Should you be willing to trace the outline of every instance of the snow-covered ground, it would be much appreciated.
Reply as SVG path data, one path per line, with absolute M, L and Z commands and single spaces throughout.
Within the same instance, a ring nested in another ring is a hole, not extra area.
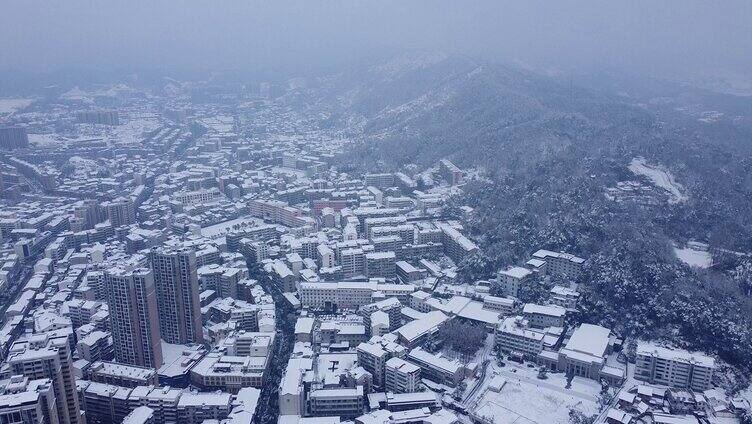
M 737 397 L 745 400 L 751 405 L 752 405 L 752 386 L 751 386 L 746 389 L 740 392 L 737 396 Z
M 257 218 L 249 217 L 243 217 L 239 218 L 202 228 L 201 233 L 203 236 L 213 238 L 213 237 L 222 235 L 234 226 L 240 224 L 249 223 L 253 222 L 258 224 L 263 222 L 263 220 Z
M 28 137 L 30 144 L 40 147 L 51 146 L 67 143 L 65 139 L 61 136 L 54 134 L 32 134 L 28 134 Z
M 704 248 L 696 243 L 688 243 L 685 247 L 681 248 L 674 246 L 674 252 L 677 258 L 689 266 L 699 268 L 709 268 L 712 264 L 712 258 L 711 253 L 707 251 L 707 248 Z
M 571 388 L 566 389 L 566 376 L 562 373 L 549 373 L 546 380 L 537 379 L 538 369 L 507 362 L 507 367 L 499 367 L 494 363 L 489 371 L 504 379 L 506 383 L 498 393 L 488 390 L 488 383 L 494 379 L 492 375 L 487 378 L 483 389 L 484 393 L 480 396 L 471 411 L 475 416 L 484 417 L 494 424 L 569 424 L 569 413 L 573 408 L 589 416 L 599 414 L 597 398 L 602 386 L 595 381 L 577 377 L 573 379 Z
M 668 171 L 658 166 L 648 165 L 644 157 L 633 158 L 629 166 L 630 171 L 637 175 L 646 177 L 656 186 L 666 190 L 672 196 L 670 203 L 679 203 L 687 200 L 688 198 L 683 192 L 683 187 L 676 182 L 672 174 Z
M 270 169 L 270 171 L 291 176 L 294 176 L 300 180 L 300 182 L 306 182 L 310 181 L 306 176 L 306 171 L 287 167 L 275 166 Z
M 137 117 L 133 117 L 123 124 L 113 127 L 107 129 L 109 133 L 106 137 L 110 142 L 118 145 L 129 144 L 141 145 L 145 133 L 158 129 L 161 124 L 159 118 L 154 115 L 147 115 Z
M 33 99 L 19 98 L 0 98 L 0 114 L 9 114 L 27 107 L 33 102 Z

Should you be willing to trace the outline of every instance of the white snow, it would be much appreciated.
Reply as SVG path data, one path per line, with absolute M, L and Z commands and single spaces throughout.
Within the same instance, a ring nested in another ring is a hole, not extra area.
M 674 253 L 679 260 L 692 267 L 705 269 L 712 265 L 712 257 L 709 251 L 700 248 L 694 244 L 688 243 L 686 247 L 680 248 L 674 245 Z
M 566 376 L 562 373 L 548 373 L 548 379 L 543 380 L 537 379 L 538 369 L 509 363 L 504 369 L 493 365 L 494 371 L 507 382 L 498 394 L 490 390 L 485 391 L 471 410 L 474 415 L 485 417 L 494 424 L 565 424 L 569 423 L 569 410 L 576 409 L 587 415 L 598 414 L 597 396 L 600 391 L 600 383 L 575 376 L 571 389 L 566 389 Z
M 738 393 L 737 398 L 739 398 L 745 400 L 751 405 L 752 405 L 752 387 L 749 387 L 744 390 Z
M 21 98 L 2 98 L 0 101 L 0 114 L 9 114 L 27 107 L 33 103 L 33 99 Z
M 109 141 L 118 145 L 129 144 L 141 144 L 144 134 L 157 129 L 161 124 L 157 116 L 150 114 L 143 114 L 140 116 L 131 116 L 129 120 L 125 123 L 114 127 L 105 127 L 104 129 L 108 134 L 104 137 Z
M 646 177 L 656 186 L 666 190 L 672 197 L 669 203 L 679 203 L 687 200 L 688 198 L 683 192 L 683 187 L 676 182 L 672 174 L 668 171 L 658 166 L 648 165 L 645 158 L 639 157 L 633 158 L 628 168 L 632 172 L 637 175 Z
M 187 349 L 187 346 L 178 344 L 171 344 L 161 340 L 162 353 L 163 357 L 163 362 L 167 364 L 171 363 L 181 356 L 184 350 Z
M 239 224 L 250 223 L 252 222 L 258 224 L 263 223 L 263 220 L 257 218 L 249 217 L 243 217 L 227 221 L 206 227 L 201 228 L 201 233 L 203 236 L 213 238 L 213 237 L 222 235 L 232 228 L 234 226 Z

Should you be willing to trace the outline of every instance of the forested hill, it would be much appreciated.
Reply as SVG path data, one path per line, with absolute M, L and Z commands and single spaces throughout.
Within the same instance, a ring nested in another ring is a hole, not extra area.
M 645 111 L 620 101 L 614 96 L 600 94 L 569 85 L 519 69 L 494 64 L 480 63 L 462 56 L 420 55 L 412 60 L 402 57 L 355 74 L 366 76 L 359 82 L 351 76 L 332 79 L 328 87 L 329 99 L 339 106 L 338 115 L 343 123 L 359 123 L 363 140 L 377 142 L 364 144 L 364 161 L 380 160 L 393 167 L 407 163 L 430 164 L 443 157 L 449 157 L 462 166 L 481 166 L 493 173 L 522 168 L 529 168 L 574 146 L 594 151 L 611 150 L 630 144 L 629 140 L 649 138 L 655 124 L 655 118 Z
M 520 263 L 538 248 L 568 251 L 590 259 L 581 286 L 584 296 L 581 321 L 602 322 L 628 335 L 656 339 L 665 338 L 688 347 L 716 353 L 734 365 L 752 365 L 752 265 L 746 253 L 752 252 L 752 133 L 749 128 L 752 117 L 702 112 L 703 97 L 733 106 L 734 114 L 749 110 L 746 98 L 725 98 L 675 87 L 651 99 L 652 89 L 630 90 L 622 84 L 612 92 L 602 83 L 597 90 L 506 66 L 483 63 L 464 57 L 437 55 L 402 57 L 358 72 L 333 76 L 324 81 L 314 99 L 329 110 L 331 124 L 340 126 L 360 141 L 346 157 L 366 169 L 395 169 L 411 162 L 424 168 L 447 156 L 464 168 L 482 169 L 486 178 L 471 181 L 457 203 L 475 207 L 475 216 L 465 224 L 486 253 L 459 267 L 466 278 L 486 277 L 501 266 Z M 691 268 L 677 259 L 673 248 L 690 240 L 709 243 L 715 263 L 710 269 Z M 653 169 L 677 187 L 673 195 L 648 178 Z M 631 181 L 646 191 L 644 195 L 618 189 Z M 636 157 L 648 172 L 638 175 L 629 169 Z

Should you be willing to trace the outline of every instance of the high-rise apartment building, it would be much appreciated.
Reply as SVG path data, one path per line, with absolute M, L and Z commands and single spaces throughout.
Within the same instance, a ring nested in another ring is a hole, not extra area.
M 153 248 L 149 255 L 156 289 L 160 331 L 162 337 L 166 342 L 182 344 L 191 343 L 203 343 L 203 333 L 200 306 L 196 256 L 195 252 L 190 249 L 165 246 L 157 248 Z
M 11 150 L 12 149 L 28 147 L 29 142 L 27 133 L 25 127 L 5 127 L 0 129 L 0 148 Z
M 31 380 L 26 377 L 16 375 L 0 384 L 0 423 L 42 423 L 59 424 L 54 394 L 50 380 L 46 379 Z
M 111 201 L 107 202 L 102 205 L 112 226 L 115 227 L 134 224 L 136 220 L 135 206 L 132 200 L 122 197 Z
M 110 269 L 105 272 L 103 285 L 109 307 L 109 316 L 116 358 L 118 362 L 135 365 L 159 368 L 162 364 L 162 356 L 159 321 L 157 310 L 157 301 L 155 285 L 152 270 L 145 268 L 128 269 L 119 267 Z
M 90 110 L 88 111 L 83 111 L 77 112 L 76 116 L 77 122 L 82 123 L 104 125 L 116 126 L 120 124 L 118 111 L 114 110 Z
M 11 347 L 7 361 L 12 375 L 21 375 L 32 380 L 39 379 L 47 379 L 51 382 L 55 400 L 57 413 L 60 424 L 77 424 L 82 422 L 76 388 L 76 384 L 73 371 L 70 339 L 73 335 L 70 331 L 60 330 L 54 332 L 34 334 L 26 339 L 15 342 Z

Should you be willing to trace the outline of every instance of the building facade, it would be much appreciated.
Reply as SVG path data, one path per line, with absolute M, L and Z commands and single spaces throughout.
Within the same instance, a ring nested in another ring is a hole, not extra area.
M 186 344 L 191 343 L 203 343 L 203 331 L 202 327 L 197 270 L 196 255 L 193 250 L 180 248 L 153 248 L 149 255 L 155 283 L 161 336 L 168 343 Z
M 113 268 L 105 271 L 103 286 L 107 297 L 109 308 L 109 318 L 115 353 L 117 361 L 127 364 L 159 368 L 162 364 L 161 336 L 157 306 L 157 299 L 154 279 L 152 271 L 146 268 L 129 269 L 121 268 Z

